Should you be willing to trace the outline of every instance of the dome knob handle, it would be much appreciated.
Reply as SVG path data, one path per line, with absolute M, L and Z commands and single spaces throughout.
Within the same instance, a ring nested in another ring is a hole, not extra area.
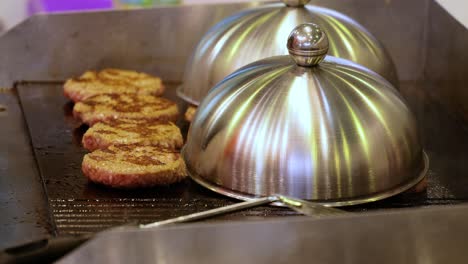
M 300 25 L 293 29 L 288 38 L 287 45 L 289 53 L 295 61 L 299 66 L 310 67 L 318 65 L 325 57 L 328 51 L 329 45 L 328 38 L 326 34 L 318 25 L 311 23 L 306 23 Z
M 301 7 L 305 5 L 311 1 L 309 0 L 282 0 L 283 3 L 290 7 Z

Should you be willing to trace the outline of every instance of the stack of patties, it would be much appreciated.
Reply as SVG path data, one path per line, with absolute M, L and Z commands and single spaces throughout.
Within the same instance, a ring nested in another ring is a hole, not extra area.
M 143 73 L 113 69 L 109 69 L 99 72 L 87 72 L 77 79 L 68 80 L 65 84 L 64 89 L 65 95 L 74 101 L 73 115 L 91 127 L 83 136 L 83 146 L 93 152 L 85 155 L 83 160 L 82 169 L 85 176 L 92 181 L 114 187 L 125 188 L 148 187 L 159 185 L 165 185 L 177 182 L 186 177 L 185 165 L 178 151 L 184 142 L 179 128 L 172 121 L 176 120 L 179 114 L 177 106 L 174 102 L 157 96 L 162 95 L 164 88 L 160 79 Z

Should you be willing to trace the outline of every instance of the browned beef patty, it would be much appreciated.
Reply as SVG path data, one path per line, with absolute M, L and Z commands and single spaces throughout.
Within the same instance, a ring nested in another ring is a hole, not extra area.
M 79 118 L 85 123 L 91 126 L 96 123 L 122 119 L 127 119 L 153 121 L 175 121 L 177 118 L 179 113 L 176 103 L 164 98 L 162 98 L 150 95 L 130 94 L 103 94 L 94 96 L 80 102 L 76 103 L 73 109 L 73 114 L 75 118 Z
M 166 185 L 178 182 L 185 178 L 187 174 L 184 162 L 179 153 L 174 151 L 161 149 L 153 146 L 145 146 L 135 145 L 133 146 L 111 146 L 107 149 L 101 150 L 97 150 L 84 156 L 82 166 L 82 170 L 85 176 L 91 181 L 112 187 L 121 188 L 130 188 L 149 187 L 159 185 Z
M 81 101 L 96 95 L 110 93 L 130 93 L 156 95 L 154 96 L 162 95 L 165 89 L 160 78 L 151 76 L 147 74 L 133 71 L 114 69 L 106 69 L 98 72 L 94 71 L 88 71 L 78 78 L 68 79 L 64 85 L 64 95 L 75 102 Z
M 183 138 L 179 128 L 173 122 L 154 122 L 143 120 L 129 120 L 124 119 L 120 120 L 114 120 L 104 123 L 98 123 L 87 130 L 82 139 L 82 143 L 85 148 L 91 151 L 98 149 L 103 149 L 107 148 L 111 145 L 135 145 L 133 144 L 146 145 L 160 147 L 168 149 L 179 149 L 183 144 Z

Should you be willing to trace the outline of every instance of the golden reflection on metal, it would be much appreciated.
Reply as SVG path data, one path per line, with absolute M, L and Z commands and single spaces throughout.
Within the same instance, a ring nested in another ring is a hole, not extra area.
M 347 59 L 355 62 L 381 75 L 398 88 L 398 78 L 391 58 L 381 44 L 365 29 L 355 21 L 342 14 L 329 9 L 308 5 L 304 6 L 288 7 L 283 3 L 278 4 L 269 4 L 238 13 L 221 21 L 206 33 L 195 49 L 186 67 L 182 85 L 178 90 L 178 95 L 190 103 L 198 105 L 212 87 L 234 71 L 252 62 L 273 56 L 289 54 L 284 42 L 293 28 L 300 24 L 308 22 L 317 24 L 327 33 L 330 44 L 329 55 Z

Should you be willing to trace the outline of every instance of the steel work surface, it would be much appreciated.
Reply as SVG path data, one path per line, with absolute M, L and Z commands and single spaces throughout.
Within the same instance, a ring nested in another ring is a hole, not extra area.
M 384 264 L 402 263 L 415 264 L 442 263 L 466 263 L 468 253 L 466 249 L 468 226 L 468 209 L 465 205 L 450 208 L 442 207 L 433 207 L 429 209 L 389 211 L 361 216 L 351 216 L 331 217 L 324 219 L 297 218 L 245 223 L 228 223 L 211 225 L 201 224 L 194 224 L 186 226 L 138 231 L 134 230 L 118 231 L 99 235 L 96 239 L 84 245 L 59 261 L 58 263 L 226 263 L 280 263 L 375 264 Z
M 107 67 L 122 67 L 157 74 L 168 80 L 174 81 L 181 80 L 185 64 L 195 45 L 206 31 L 215 23 L 233 13 L 259 3 L 252 2 L 226 5 L 202 5 L 123 11 L 95 12 L 45 15 L 34 16 L 5 34 L 0 41 L 0 87 L 9 87 L 14 81 L 29 80 L 61 80 L 80 74 L 85 70 Z M 395 0 L 387 2 L 368 0 L 351 0 L 347 1 L 313 0 L 313 4 L 334 9 L 354 18 L 384 43 L 396 63 L 400 79 L 411 80 L 423 77 L 426 44 L 425 39 L 427 12 L 430 0 Z
M 155 221 L 229 204 L 233 201 L 199 187 L 189 179 L 181 183 L 170 186 L 139 190 L 115 190 L 88 182 L 81 172 L 81 162 L 86 150 L 81 147 L 81 137 L 86 128 L 71 116 L 72 104 L 62 94 L 62 83 L 35 82 L 19 84 L 17 88 L 30 134 L 40 173 L 44 182 L 58 234 L 71 234 L 93 232 L 115 225 L 122 224 L 130 221 L 145 222 Z M 430 159 L 430 172 L 428 176 L 428 188 L 426 192 L 404 194 L 378 202 L 349 208 L 349 210 L 359 211 L 380 208 L 389 208 L 459 203 L 468 199 L 468 195 L 465 191 L 468 187 L 468 178 L 463 176 L 467 171 L 462 162 L 450 162 L 465 160 L 467 154 L 463 152 L 468 146 L 468 139 L 464 128 L 425 94 L 421 92 L 421 83 L 403 82 L 402 90 L 418 117 L 423 134 L 425 147 Z M 219 219 L 254 219 L 258 217 L 290 215 L 296 215 L 287 209 L 275 207 L 262 207 L 224 217 Z M 174 91 L 177 83 L 168 83 L 167 97 L 177 101 Z M 182 121 L 177 123 L 185 132 L 187 124 Z
M 0 92 L 0 103 L 6 106 L 8 114 L 0 113 L 0 128 L 0 208 L 3 215 L 0 221 L 0 247 L 16 244 L 48 234 L 54 234 L 57 226 L 59 234 L 90 232 L 134 219 L 145 222 L 184 214 L 235 202 L 200 188 L 189 180 L 178 185 L 141 191 L 117 191 L 90 184 L 82 176 L 79 168 L 84 151 L 72 138 L 77 125 L 69 116 L 70 106 L 60 92 L 60 82 L 53 83 L 31 82 L 16 85 L 21 93 L 21 101 L 27 126 L 14 91 Z M 451 204 L 466 201 L 468 195 L 465 163 L 466 157 L 468 111 L 466 107 L 468 98 L 465 88 L 468 76 L 466 47 L 468 43 L 467 30 L 453 19 L 433 0 L 391 1 L 357 0 L 345 1 L 316 0 L 312 3 L 338 10 L 356 19 L 378 37 L 388 49 L 398 68 L 402 91 L 417 115 L 424 139 L 424 146 L 431 160 L 428 192 L 417 194 L 406 194 L 380 202 L 350 209 L 357 210 L 439 204 Z M 35 16 L 0 37 L 0 87 L 12 88 L 15 82 L 23 80 L 63 80 L 89 69 L 116 67 L 139 70 L 158 75 L 167 81 L 176 81 L 181 79 L 187 57 L 202 34 L 214 23 L 246 6 L 246 4 L 163 8 L 142 10 L 64 14 Z M 290 215 L 294 214 L 281 208 L 265 207 L 217 219 L 262 219 L 266 216 Z M 48 202 L 55 220 L 49 219 Z M 79 129 L 74 133 L 79 137 L 84 131 Z M 42 176 L 48 195 L 43 191 Z M 192 30 L 185 30 L 188 24 Z
M 4 146 L 0 149 L 0 213 L 3 215 L 0 218 L 0 247 L 11 245 L 11 241 L 24 242 L 32 238 L 44 236 L 54 232 L 50 220 L 47 202 L 43 187 L 30 145 L 28 132 L 23 119 L 22 113 L 16 93 L 11 90 L 0 90 L 0 108 L 3 109 L 0 113 L 0 146 Z

